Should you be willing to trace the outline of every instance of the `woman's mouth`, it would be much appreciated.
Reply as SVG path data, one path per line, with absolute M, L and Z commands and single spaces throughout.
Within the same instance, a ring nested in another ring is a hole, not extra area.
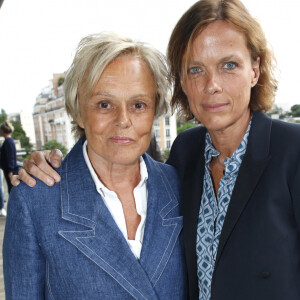
M 220 112 L 224 110 L 228 107 L 229 104 L 227 103 L 217 103 L 215 104 L 202 104 L 203 109 L 208 112 Z
M 130 144 L 134 142 L 134 140 L 128 137 L 116 136 L 112 136 L 114 137 L 110 137 L 110 139 L 113 143 L 121 145 L 126 145 Z

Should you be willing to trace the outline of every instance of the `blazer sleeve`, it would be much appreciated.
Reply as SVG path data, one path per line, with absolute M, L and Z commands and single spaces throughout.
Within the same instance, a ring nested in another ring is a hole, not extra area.
M 33 300 L 44 299 L 45 295 L 45 270 L 46 264 L 37 240 L 34 226 L 29 208 L 21 192 L 22 186 L 12 189 L 9 200 L 5 231 L 3 245 L 3 265 L 6 299 L 16 300 L 29 299 Z

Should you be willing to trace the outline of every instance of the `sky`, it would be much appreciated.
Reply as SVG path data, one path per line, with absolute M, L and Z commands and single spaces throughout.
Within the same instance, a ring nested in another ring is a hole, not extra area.
M 0 10 L 0 107 L 8 113 L 22 112 L 32 112 L 37 97 L 41 90 L 48 85 L 54 73 L 61 73 L 67 70 L 71 63 L 78 43 L 83 36 L 103 31 L 113 31 L 149 43 L 165 54 L 169 37 L 174 26 L 181 16 L 195 1 L 190 0 L 71 0 L 5 0 Z M 250 12 L 261 24 L 277 58 L 279 86 L 275 103 L 287 111 L 293 104 L 300 104 L 300 96 L 296 88 L 300 83 L 300 31 L 300 0 L 242 0 Z

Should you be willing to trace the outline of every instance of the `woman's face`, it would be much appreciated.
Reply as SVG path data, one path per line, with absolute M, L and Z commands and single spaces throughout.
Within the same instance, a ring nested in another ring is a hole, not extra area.
M 84 129 L 88 143 L 88 153 L 92 162 L 103 160 L 109 163 L 124 165 L 135 164 L 138 160 L 140 155 L 146 151 L 150 142 L 152 125 L 154 117 L 155 111 L 156 85 L 150 69 L 142 59 L 128 55 L 118 57 L 106 67 L 92 91 L 91 96 L 87 99 L 79 99 L 80 113 L 78 124 Z
M 188 74 L 181 82 L 184 91 L 188 98 L 190 108 L 195 117 L 206 126 L 208 130 L 214 131 L 223 130 L 232 126 L 238 126 L 249 121 L 250 111 L 249 107 L 251 88 L 257 83 L 259 76 L 259 57 L 256 62 L 251 59 L 250 52 L 247 46 L 245 35 L 237 30 L 233 25 L 224 21 L 217 21 L 207 26 L 196 38 L 192 46 L 191 59 L 188 69 Z

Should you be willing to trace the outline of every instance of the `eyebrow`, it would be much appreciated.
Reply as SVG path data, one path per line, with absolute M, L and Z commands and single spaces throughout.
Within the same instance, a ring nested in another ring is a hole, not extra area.
M 203 65 L 204 65 L 204 64 L 198 61 L 190 61 L 189 64 L 189 66 Z
M 240 57 L 238 55 L 234 54 L 230 55 L 229 55 L 225 57 L 221 57 L 223 58 L 219 59 L 218 64 L 221 63 L 232 60 L 236 60 L 240 61 Z M 205 64 L 199 61 L 190 61 L 189 65 L 192 66 L 201 65 L 199 66 L 204 66 Z
M 231 55 L 224 57 L 219 60 L 219 64 L 220 63 L 232 60 L 238 60 L 239 62 L 240 58 L 238 55 L 232 54 L 234 55 Z
M 115 96 L 109 93 L 98 91 L 100 92 L 96 92 L 91 95 L 92 97 L 97 96 L 103 96 L 107 97 L 114 98 Z M 144 98 L 151 98 L 151 96 L 146 94 L 138 94 L 133 96 L 129 99 Z

